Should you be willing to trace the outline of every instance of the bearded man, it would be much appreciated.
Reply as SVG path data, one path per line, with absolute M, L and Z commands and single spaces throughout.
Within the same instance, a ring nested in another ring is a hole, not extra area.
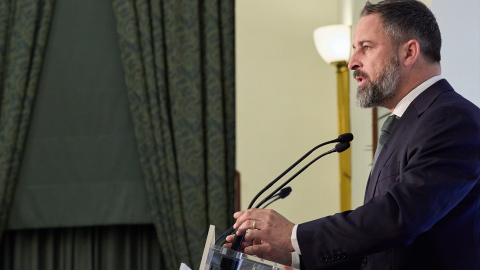
M 447 81 L 441 77 L 440 53 L 441 36 L 435 17 L 423 3 L 415 0 L 387 0 L 376 4 L 366 3 L 353 37 L 353 53 L 348 64 L 358 82 L 357 101 L 358 105 L 365 108 L 381 106 L 393 112 L 384 126 L 366 189 L 364 204 L 356 209 L 296 225 L 272 210 L 252 209 L 235 213 L 237 235 L 254 228 L 246 233 L 242 251 L 285 264 L 289 264 L 298 260 L 301 269 L 357 269 L 434 270 L 480 269 L 480 109 L 456 93 Z M 234 236 L 229 236 L 226 240 L 231 241 Z

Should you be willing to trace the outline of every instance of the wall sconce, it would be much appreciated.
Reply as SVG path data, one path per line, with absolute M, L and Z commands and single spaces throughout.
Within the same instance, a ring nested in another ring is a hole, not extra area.
M 339 134 L 350 132 L 349 87 L 349 73 L 347 64 L 350 54 L 351 43 L 350 39 L 351 31 L 351 27 L 347 25 L 330 25 L 315 29 L 313 35 L 316 48 L 322 58 L 329 64 L 335 65 L 337 69 L 337 89 L 338 111 L 338 130 Z M 340 207 L 341 211 L 351 210 L 351 157 L 350 148 L 339 155 L 340 165 Z

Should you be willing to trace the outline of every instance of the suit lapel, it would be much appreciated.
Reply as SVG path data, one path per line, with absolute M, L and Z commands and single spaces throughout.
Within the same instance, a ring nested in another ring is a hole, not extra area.
M 379 155 L 376 163 L 371 172 L 367 185 L 364 201 L 364 203 L 374 197 L 375 192 L 381 171 L 398 146 L 406 144 L 411 137 L 409 127 L 412 122 L 418 120 L 423 112 L 425 112 L 440 94 L 446 91 L 453 89 L 445 79 L 442 79 L 428 88 L 416 98 L 414 99 L 400 119 L 388 140 L 383 147 Z

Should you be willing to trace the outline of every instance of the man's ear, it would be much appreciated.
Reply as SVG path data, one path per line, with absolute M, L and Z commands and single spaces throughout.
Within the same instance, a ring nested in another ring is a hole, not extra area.
M 400 55 L 401 58 L 399 59 L 403 64 L 406 67 L 413 65 L 416 62 L 420 55 L 420 46 L 417 40 L 413 39 L 412 39 L 403 44 L 403 46 L 399 49 L 401 50 Z

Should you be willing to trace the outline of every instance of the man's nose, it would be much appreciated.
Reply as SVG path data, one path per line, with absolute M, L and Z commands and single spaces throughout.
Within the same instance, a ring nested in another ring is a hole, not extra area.
M 361 63 L 359 59 L 358 60 L 358 56 L 354 51 L 351 57 L 350 58 L 348 65 L 348 68 L 351 70 L 355 70 L 361 67 Z

